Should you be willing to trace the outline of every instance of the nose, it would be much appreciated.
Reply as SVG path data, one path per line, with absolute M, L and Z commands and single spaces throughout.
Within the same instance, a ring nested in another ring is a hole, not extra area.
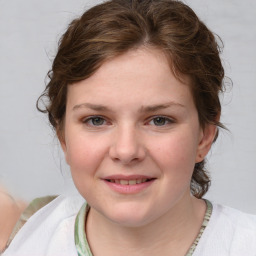
M 140 134 L 138 134 L 135 127 L 123 126 L 125 127 L 120 127 L 116 128 L 116 129 L 113 140 L 111 146 L 109 150 L 109 154 L 113 161 L 122 163 L 123 164 L 127 165 L 142 161 L 145 158 L 146 154 L 146 150 L 141 138 Z

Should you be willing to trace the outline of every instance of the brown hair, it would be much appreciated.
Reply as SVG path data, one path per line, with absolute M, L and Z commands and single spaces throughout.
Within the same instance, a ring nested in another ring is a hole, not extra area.
M 207 124 L 213 124 L 223 128 L 223 125 L 218 121 L 221 109 L 218 93 L 222 91 L 223 85 L 224 72 L 219 55 L 220 48 L 213 34 L 198 18 L 191 8 L 179 1 L 171 0 L 111 0 L 89 9 L 80 18 L 73 20 L 60 40 L 57 54 L 52 65 L 52 70 L 48 72 L 49 82 L 44 92 L 38 100 L 37 105 L 39 110 L 48 114 L 50 122 L 58 134 L 62 130 L 66 107 L 67 91 L 68 85 L 88 78 L 101 66 L 104 61 L 141 46 L 154 47 L 162 50 L 170 61 L 172 70 L 179 79 L 185 74 L 189 76 L 191 81 L 191 89 L 198 112 L 200 124 L 203 128 Z M 204 161 L 196 164 L 194 170 L 191 182 L 191 193 L 200 199 L 207 192 L 210 184 L 210 179 L 204 168 Z M 48 99 L 45 109 L 39 108 L 39 100 L 45 97 Z

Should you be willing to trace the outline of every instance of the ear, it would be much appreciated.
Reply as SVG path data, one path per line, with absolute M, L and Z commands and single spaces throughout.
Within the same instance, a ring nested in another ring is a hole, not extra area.
M 217 133 L 217 129 L 216 125 L 212 124 L 207 124 L 204 128 L 203 130 L 203 127 L 200 134 L 200 138 L 198 146 L 196 159 L 196 163 L 203 161 L 209 151 Z
M 69 166 L 69 161 L 67 151 L 67 149 L 65 135 L 64 131 L 63 130 L 59 131 L 61 130 L 57 131 L 57 136 L 58 138 L 62 149 L 65 157 L 66 162 Z

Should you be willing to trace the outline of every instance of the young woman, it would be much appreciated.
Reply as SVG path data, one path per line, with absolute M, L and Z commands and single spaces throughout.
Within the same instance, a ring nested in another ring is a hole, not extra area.
M 174 255 L 178 256 L 191 255 L 222 255 L 256 255 L 256 217 L 244 214 L 237 211 L 202 199 L 209 187 L 210 181 L 204 166 L 204 160 L 218 134 L 218 128 L 224 126 L 219 122 L 221 110 L 218 94 L 223 90 L 224 72 L 219 55 L 220 47 L 212 32 L 202 23 L 191 9 L 180 1 L 166 0 L 112 0 L 94 7 L 72 22 L 60 41 L 59 48 L 49 76 L 49 82 L 41 99 L 46 97 L 46 110 L 40 110 L 49 114 L 49 120 L 56 132 L 70 168 L 74 182 L 81 196 L 61 197 L 34 201 L 25 212 L 25 224 L 19 222 L 8 248 L 3 255 L 55 255 L 92 255 L 96 256 L 107 255 L 115 256 L 126 255 Z M 31 217 L 26 215 L 33 208 Z M 41 209 L 36 212 L 36 204 Z

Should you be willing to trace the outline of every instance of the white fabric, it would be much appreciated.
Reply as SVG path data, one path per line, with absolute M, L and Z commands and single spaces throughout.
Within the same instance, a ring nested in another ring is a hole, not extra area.
M 30 219 L 19 232 L 3 255 L 4 256 L 77 256 L 74 239 L 74 229 L 75 217 L 83 203 L 84 199 L 80 196 L 66 197 L 60 196 L 33 215 Z M 246 214 L 234 209 L 216 204 L 213 204 L 213 210 L 211 218 L 201 238 L 193 256 L 256 256 L 256 216 Z
M 244 213 L 234 209 L 224 206 L 216 204 L 213 204 L 213 210 L 212 215 L 208 224 L 194 252 L 193 256 L 256 256 L 256 216 Z
M 75 218 L 85 200 L 79 195 L 73 195 L 75 196 L 68 197 L 60 196 L 51 202 L 34 214 L 18 233 L 7 249 L 2 255 L 5 256 L 77 256 L 74 238 L 74 228 Z

